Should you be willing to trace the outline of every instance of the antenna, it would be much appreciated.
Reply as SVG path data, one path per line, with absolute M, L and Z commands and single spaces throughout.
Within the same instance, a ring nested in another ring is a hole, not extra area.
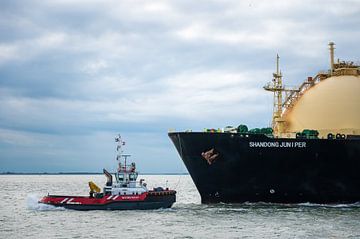
M 117 152 L 117 156 L 116 160 L 119 161 L 121 159 L 123 151 L 122 146 L 126 144 L 125 143 L 122 139 L 120 134 L 117 134 L 119 135 L 115 138 L 115 142 L 117 142 L 117 146 L 116 148 Z
M 115 142 L 117 142 L 117 148 L 116 146 L 117 153 L 116 160 L 117 160 L 119 165 L 119 169 L 122 170 L 121 163 L 121 159 L 124 158 L 124 167 L 123 167 L 126 172 L 127 168 L 127 158 L 131 156 L 130 154 L 123 154 L 123 146 L 125 145 L 125 141 L 123 141 L 120 134 L 117 134 L 119 135 L 115 138 Z
M 334 48 L 335 43 L 333 42 L 329 42 L 330 58 L 331 74 L 334 72 L 334 52 L 335 46 Z
M 280 56 L 277 53 L 276 60 L 276 71 L 277 72 L 273 73 L 273 78 L 272 82 L 267 84 L 264 88 L 265 90 L 270 91 L 274 93 L 273 117 L 272 123 L 272 127 L 276 135 L 282 133 L 283 127 L 282 127 L 284 120 L 281 118 L 282 114 L 282 104 L 283 104 L 282 100 L 283 96 L 282 92 L 285 91 L 285 90 L 282 84 L 282 74 L 280 70 L 279 63 Z

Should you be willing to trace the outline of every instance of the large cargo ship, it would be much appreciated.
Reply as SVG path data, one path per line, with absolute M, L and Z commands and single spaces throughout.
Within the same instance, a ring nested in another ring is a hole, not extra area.
M 220 202 L 231 203 L 255 202 L 296 203 L 308 202 L 315 203 L 354 203 L 360 201 L 360 67 L 352 62 L 334 61 L 334 43 L 330 42 L 330 70 L 318 73 L 315 77 L 310 77 L 298 88 L 288 88 L 284 87 L 279 69 L 279 57 L 277 57 L 276 73 L 273 73 L 273 81 L 263 88 L 274 93 L 274 106 L 272 126 L 268 128 L 258 129 L 248 129 L 244 124 L 237 127 L 227 127 L 221 130 L 209 129 L 202 132 L 168 132 L 170 137 L 190 174 L 201 196 L 202 203 L 216 203 Z

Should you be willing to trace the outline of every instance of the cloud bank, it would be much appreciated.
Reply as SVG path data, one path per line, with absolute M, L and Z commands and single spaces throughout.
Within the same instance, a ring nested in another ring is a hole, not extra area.
M 119 131 L 128 141 L 129 148 L 143 172 L 186 172 L 166 134 L 169 128 L 201 130 L 205 127 L 220 127 L 245 123 L 253 127 L 261 127 L 269 125 L 271 118 L 272 96 L 262 90 L 262 86 L 270 80 L 275 67 L 275 57 L 278 52 L 282 58 L 281 67 L 287 85 L 298 85 L 308 76 L 328 67 L 328 56 L 327 43 L 333 40 L 337 45 L 336 55 L 343 59 L 358 60 L 360 33 L 357 29 L 360 23 L 360 3 L 356 1 L 253 1 L 121 1 L 73 0 L 31 1 L 1 1 L 0 11 L 0 171 L 99 171 L 104 166 L 111 167 L 114 155 L 113 138 Z

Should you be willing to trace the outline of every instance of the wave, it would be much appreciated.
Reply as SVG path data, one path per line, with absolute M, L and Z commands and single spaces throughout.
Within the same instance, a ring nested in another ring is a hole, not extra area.
M 304 203 L 294 204 L 299 206 L 314 207 L 320 207 L 337 208 L 347 208 L 360 207 L 360 202 L 353 203 L 349 204 L 322 204 L 312 203 L 306 202 L 308 203 Z
M 252 208 L 291 208 L 312 207 L 335 208 L 360 208 L 360 202 L 353 203 L 347 204 L 341 203 L 335 204 L 325 204 L 305 202 L 306 203 L 281 203 L 259 202 L 255 202 L 233 203 L 227 203 L 219 202 L 221 203 L 209 204 L 185 203 L 176 203 L 174 206 L 175 209 L 202 209 L 200 210 L 207 209 L 214 209 L 238 210 L 240 211 L 245 210 Z
M 27 197 L 26 201 L 27 207 L 29 210 L 42 211 L 61 211 L 66 209 L 62 207 L 57 207 L 50 205 L 39 203 L 39 201 L 41 198 L 42 197 L 36 194 L 28 194 Z
M 336 208 L 347 208 L 360 207 L 360 202 L 353 203 L 347 204 L 341 203 L 335 204 L 337 203 L 332 204 L 328 204 L 312 203 L 308 202 L 302 203 L 278 203 L 260 202 L 246 202 L 242 204 L 234 204 L 232 205 L 237 205 L 256 206 L 261 206 L 266 207 L 266 206 L 285 207 L 317 207 Z

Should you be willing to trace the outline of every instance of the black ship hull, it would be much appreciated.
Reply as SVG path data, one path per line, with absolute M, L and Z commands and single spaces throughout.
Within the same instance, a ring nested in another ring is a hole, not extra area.
M 354 203 L 360 201 L 360 138 L 356 137 L 344 139 L 284 139 L 270 138 L 265 135 L 257 134 L 205 133 L 186 132 L 180 133 L 176 132 L 169 135 L 189 172 L 201 196 L 202 203 L 216 203 L 220 202 L 231 203 L 255 202 L 294 203 L 310 202 L 315 203 Z

